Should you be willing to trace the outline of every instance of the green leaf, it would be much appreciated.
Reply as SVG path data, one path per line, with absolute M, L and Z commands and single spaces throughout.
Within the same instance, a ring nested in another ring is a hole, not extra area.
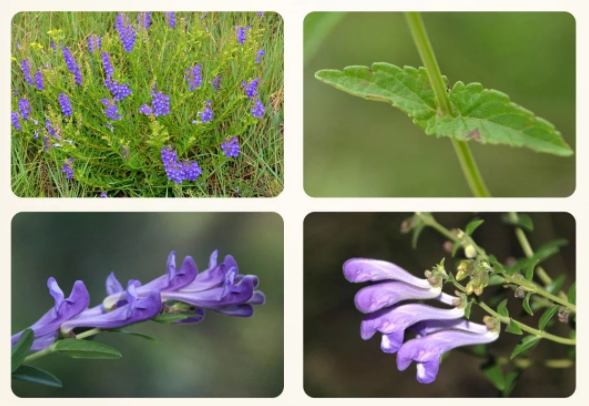
M 467 319 L 469 319 L 473 303 L 474 303 L 474 300 L 469 300 L 466 305 L 464 310 L 464 314 Z
M 568 302 L 574 305 L 576 304 L 576 283 L 573 283 L 570 287 L 567 294 Z
M 516 371 L 510 371 L 505 377 L 505 387 L 502 393 L 503 398 L 504 397 L 509 397 L 516 385 L 520 375 L 520 371 L 514 370 Z
M 316 73 L 315 77 L 321 81 L 347 93 L 369 100 L 379 101 L 388 103 L 398 108 L 410 117 L 416 125 L 425 130 L 428 126 L 428 121 L 435 117 L 438 109 L 436 99 L 425 69 L 409 67 L 400 68 L 394 65 L 386 63 L 374 63 L 371 68 L 364 66 L 354 66 L 346 67 L 343 71 L 333 70 L 323 70 Z
M 73 358 L 92 359 L 117 359 L 122 357 L 121 353 L 117 350 L 104 344 L 80 339 L 66 339 L 57 341 L 55 347 L 56 353 Z
M 563 274 L 562 274 L 557 277 L 547 286 L 546 286 L 545 290 L 552 294 L 555 294 L 560 291 L 564 282 L 566 278 L 567 277 Z
M 151 319 L 153 321 L 163 324 L 169 324 L 192 317 L 192 315 L 182 314 L 175 314 L 169 313 L 171 314 L 161 314 Z
M 508 95 L 498 91 L 486 89 L 479 83 L 471 83 L 467 85 L 460 81 L 455 84 L 448 94 L 456 117 L 446 116 L 437 116 L 429 123 L 426 134 L 441 137 L 449 137 L 459 141 L 467 141 L 472 140 L 485 144 L 502 144 L 514 147 L 526 147 L 539 152 L 543 152 L 563 156 L 570 156 L 573 152 L 553 125 L 543 119 L 537 117 L 531 112 L 511 102 Z
M 21 365 L 17 370 L 13 372 L 11 378 L 17 380 L 31 382 L 43 385 L 52 387 L 61 388 L 62 384 L 60 380 L 52 374 L 48 372 L 31 366 L 25 365 Z
M 502 369 L 497 363 L 493 362 L 493 363 L 486 364 L 482 366 L 482 371 L 484 375 L 493 385 L 497 389 L 502 392 L 505 388 L 505 381 Z
M 539 323 L 539 328 L 542 332 L 545 329 L 548 323 L 552 318 L 558 311 L 558 309 L 562 306 L 558 305 L 554 305 L 546 310 L 545 311 L 540 318 Z
M 512 225 L 524 229 L 528 231 L 534 231 L 534 226 L 532 218 L 526 214 L 517 214 L 518 220 L 514 221 L 510 218 L 509 214 L 502 215 L 502 221 L 507 224 Z
M 105 330 L 105 332 L 118 333 L 137 337 L 142 338 L 153 343 L 157 344 L 158 340 L 155 338 L 148 335 L 131 331 L 122 329 L 114 329 L 112 330 Z
M 536 267 L 538 263 L 538 261 L 533 261 L 535 262 L 530 262 L 527 267 L 525 273 L 525 279 L 529 281 L 531 281 L 532 280 L 534 276 L 534 272 Z
M 510 321 L 508 325 L 505 330 L 507 332 L 517 335 L 521 335 L 523 334 L 521 329 L 511 318 Z
M 484 220 L 478 219 L 474 219 L 470 221 L 465 228 L 465 233 L 468 235 L 472 235 L 477 228 L 484 223 Z
M 522 305 L 524 309 L 529 315 L 533 316 L 534 314 L 530 306 L 530 299 L 532 295 L 532 292 L 528 292 L 525 296 L 523 300 Z
M 453 258 L 455 256 L 457 252 L 461 246 L 461 245 L 460 241 L 456 241 L 453 245 L 451 254 Z
M 11 363 L 11 371 L 13 372 L 17 370 L 21 365 L 26 357 L 34 341 L 34 332 L 30 329 L 26 329 L 21 335 L 18 341 L 12 346 Z
M 424 225 L 420 223 L 414 228 L 412 236 L 412 248 L 417 248 L 417 245 L 419 237 L 421 233 L 425 227 Z
M 520 343 L 515 347 L 512 353 L 510 358 L 513 359 L 518 355 L 524 352 L 528 352 L 532 350 L 538 343 L 542 338 L 533 335 L 529 335 L 524 337 Z
M 502 316 L 505 317 L 509 317 L 509 312 L 507 308 L 507 304 L 508 300 L 507 299 L 503 299 L 499 304 L 497 308 L 497 312 Z

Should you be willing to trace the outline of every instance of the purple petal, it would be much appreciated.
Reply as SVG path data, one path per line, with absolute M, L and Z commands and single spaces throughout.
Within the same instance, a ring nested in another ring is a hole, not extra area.
M 111 272 L 107 278 L 106 283 L 106 289 L 107 295 L 113 295 L 119 293 L 123 293 L 124 289 L 121 284 L 117 279 L 114 273 L 115 272 Z
M 475 323 L 463 318 L 452 320 L 429 320 L 420 322 L 410 327 L 410 330 L 420 336 L 425 336 L 441 330 L 452 329 L 467 331 L 478 334 L 485 334 L 489 329 L 484 325 Z
M 404 329 L 398 329 L 391 333 L 382 335 L 381 344 L 381 349 L 383 352 L 392 354 L 397 352 L 401 347 L 404 341 L 405 331 Z
M 50 346 L 55 340 L 58 336 L 58 332 L 54 332 L 47 335 L 35 339 L 30 349 L 32 351 L 39 351 L 44 349 Z
M 184 291 L 184 289 L 173 292 L 162 292 L 162 300 L 173 300 L 204 308 L 212 308 L 244 304 L 250 300 L 253 296 L 254 288 L 254 278 L 247 276 L 229 292 L 228 292 L 225 286 L 215 288 L 202 291 Z
M 248 303 L 254 305 L 261 305 L 265 304 L 265 294 L 260 291 L 254 291 L 252 298 L 246 303 Z M 254 287 L 256 286 L 255 284 Z
M 198 292 L 218 287 L 225 281 L 226 275 L 231 269 L 235 269 L 234 273 L 237 272 L 237 264 L 231 255 L 226 256 L 222 264 L 216 266 L 216 250 L 211 257 L 211 260 L 209 266 L 214 265 L 214 266 L 197 275 L 192 282 L 181 289 L 184 292 Z M 214 260 L 212 259 L 214 254 Z
M 243 305 L 238 305 L 223 307 L 221 307 L 210 309 L 216 312 L 224 314 L 229 316 L 238 317 L 248 318 L 253 316 L 254 312 L 253 306 L 249 304 L 241 304 Z
M 58 285 L 55 279 L 56 278 L 51 277 L 48 279 L 47 286 L 48 286 L 50 295 L 54 298 L 55 302 L 54 307 L 55 311 L 59 314 L 59 309 L 64 300 L 64 296 L 63 292 Z
M 431 360 L 424 363 L 417 363 L 417 381 L 423 384 L 428 384 L 434 382 L 437 376 L 439 370 L 440 362 L 440 358 L 436 358 Z
M 456 308 L 450 309 L 443 309 L 421 304 L 406 304 L 402 305 L 398 305 L 378 311 L 367 316 L 361 324 L 361 337 L 365 340 L 370 339 L 377 331 L 384 334 L 390 334 L 399 330 L 403 331 L 410 326 L 424 320 L 440 320 L 455 319 L 463 317 L 464 313 L 463 309 Z
M 432 287 L 426 279 L 417 278 L 402 268 L 392 263 L 385 261 L 373 259 L 357 258 L 353 258 L 346 261 L 343 266 L 344 274 L 347 280 L 354 283 L 358 283 L 370 281 L 394 280 L 404 282 L 413 286 L 427 289 Z
M 196 308 L 194 312 L 194 316 L 173 323 L 176 324 L 194 324 L 199 322 L 203 320 L 204 318 L 204 310 L 199 308 Z
M 401 282 L 394 281 L 392 282 L 385 282 L 369 286 L 363 288 L 356 294 L 355 299 L 356 306 L 362 313 L 371 313 L 385 307 L 391 306 L 405 300 L 414 299 L 433 299 L 440 295 L 442 289 L 430 287 L 426 289 L 421 288 Z

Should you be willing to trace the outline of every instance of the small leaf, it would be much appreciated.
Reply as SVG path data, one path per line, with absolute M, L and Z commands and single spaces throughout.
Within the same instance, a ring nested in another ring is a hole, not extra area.
M 520 375 L 520 371 L 514 370 L 516 371 L 510 371 L 505 377 L 505 387 L 502 393 L 503 398 L 504 397 L 509 397 L 516 385 Z
M 497 308 L 497 312 L 502 316 L 505 317 L 509 317 L 509 312 L 507 308 L 507 304 L 508 300 L 507 299 L 503 299 L 499 304 Z
M 11 378 L 17 380 L 31 382 L 43 385 L 52 387 L 61 388 L 62 384 L 60 380 L 52 374 L 46 371 L 27 365 L 21 365 L 17 370 L 13 372 Z
M 117 350 L 104 344 L 89 341 L 81 339 L 65 339 L 58 341 L 55 345 L 55 350 L 59 354 L 73 358 L 92 359 L 117 359 L 122 357 L 121 353 Z
M 528 292 L 525 296 L 523 301 L 522 304 L 523 307 L 526 312 L 527 313 L 532 316 L 534 315 L 534 314 L 530 306 L 530 299 L 532 295 L 532 292 Z
M 502 215 L 502 220 L 504 223 L 512 225 L 523 229 L 527 231 L 534 231 L 534 226 L 532 218 L 526 214 L 518 214 L 517 217 L 518 217 L 517 221 L 513 221 L 508 214 Z
M 21 335 L 18 341 L 12 346 L 11 365 L 11 371 L 13 372 L 17 370 L 21 365 L 28 354 L 31 347 L 34 341 L 34 332 L 30 329 L 26 329 Z
M 416 225 L 416 226 L 413 231 L 412 238 L 412 248 L 417 248 L 417 245 L 419 237 L 421 233 L 425 227 L 424 225 L 420 223 L 421 224 Z
M 558 311 L 558 309 L 562 306 L 558 305 L 554 305 L 546 310 L 545 311 L 540 318 L 539 323 L 539 328 L 542 332 L 545 329 L 548 323 L 552 318 Z
M 506 281 L 504 278 L 498 275 L 492 275 L 491 277 L 490 275 L 488 282 L 488 286 L 495 286 L 504 284 Z
M 192 317 L 192 315 L 182 314 L 175 314 L 169 313 L 171 314 L 161 314 L 151 319 L 153 321 L 163 324 L 169 324 Z
M 156 344 L 158 343 L 157 339 L 148 335 L 131 331 L 122 329 L 114 329 L 112 330 L 105 330 L 105 332 L 118 333 L 129 335 L 145 339 L 146 340 Z
M 485 377 L 492 383 L 494 387 L 500 391 L 503 391 L 505 388 L 505 381 L 502 369 L 497 363 L 493 362 L 494 363 L 487 364 L 482 366 L 482 371 Z
M 492 268 L 494 268 L 492 273 L 490 274 L 493 275 L 497 273 L 501 273 L 505 270 L 503 266 L 497 259 L 494 255 L 490 255 L 488 256 L 490 264 L 494 267 Z
M 525 274 L 525 279 L 529 281 L 532 281 L 534 274 L 535 269 L 538 263 L 538 261 L 534 261 L 534 262 L 529 263 L 526 269 Z
M 471 309 L 474 302 L 474 300 L 469 300 L 466 305 L 464 310 L 464 314 L 467 319 L 471 318 L 470 317 Z
M 513 359 L 518 355 L 524 352 L 528 352 L 532 350 L 538 343 L 542 338 L 533 335 L 529 335 L 524 337 L 520 343 L 515 347 L 512 353 L 510 358 Z
M 552 294 L 556 294 L 561 289 L 566 277 L 563 273 L 557 277 L 547 286 L 546 286 L 545 290 Z
M 484 223 L 484 220 L 478 219 L 474 219 L 470 221 L 465 228 L 465 233 L 470 236 L 471 235 L 472 235 L 477 228 Z
M 573 283 L 570 287 L 567 294 L 568 302 L 574 305 L 576 304 L 576 283 Z
M 508 325 L 505 330 L 507 332 L 517 335 L 521 335 L 523 334 L 521 329 L 511 318 L 510 321 Z

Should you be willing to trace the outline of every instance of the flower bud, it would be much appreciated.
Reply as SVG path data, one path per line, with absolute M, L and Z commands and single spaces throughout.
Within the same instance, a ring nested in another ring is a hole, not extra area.
M 471 260 L 464 260 L 462 261 L 461 261 L 457 268 L 457 271 L 456 280 L 460 281 L 467 277 L 472 275 L 473 267 L 473 261 Z
M 522 286 L 519 286 L 516 290 L 514 296 L 517 298 L 523 298 L 525 296 L 525 292 Z
M 467 258 L 471 259 L 475 257 L 477 252 L 475 248 L 471 243 L 464 248 L 464 253 Z
M 445 252 L 450 253 L 452 252 L 454 244 L 453 242 L 448 240 L 443 244 L 443 248 Z
M 564 323 L 568 323 L 571 311 L 570 309 L 563 306 L 561 306 L 558 311 L 557 315 L 559 322 Z

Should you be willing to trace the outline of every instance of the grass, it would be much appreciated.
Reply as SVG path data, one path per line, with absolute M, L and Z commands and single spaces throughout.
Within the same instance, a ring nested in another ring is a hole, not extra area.
M 20 119 L 22 131 L 12 128 L 12 190 L 19 197 L 95 197 L 104 191 L 111 197 L 194 197 L 209 196 L 270 197 L 278 195 L 283 189 L 283 32 L 281 16 L 266 12 L 260 17 L 255 13 L 175 13 L 176 28 L 170 28 L 164 13 L 151 13 L 152 23 L 146 31 L 138 26 L 136 12 L 127 14 L 137 33 L 137 41 L 131 53 L 125 52 L 115 26 L 116 13 L 80 12 L 26 12 L 15 15 L 12 24 L 12 111 L 18 111 L 18 99 L 27 98 L 32 111 L 30 120 Z M 106 87 L 101 52 L 108 52 L 114 68 L 114 79 L 129 86 L 134 94 L 116 103 L 123 118 L 113 121 L 106 117 L 101 99 L 112 97 Z M 168 146 L 175 149 L 180 160 L 196 160 L 203 172 L 196 181 L 176 184 L 167 178 L 161 159 L 161 149 Z M 150 102 L 153 87 L 170 97 L 170 114 L 156 117 L 139 114 L 139 106 Z M 241 82 L 260 77 L 258 92 L 266 111 L 261 119 L 252 117 L 253 100 L 247 98 Z M 40 90 L 26 81 L 20 65 L 24 59 L 30 60 L 32 74 L 41 68 L 46 90 Z M 82 73 L 82 86 L 76 85 L 73 74 L 67 70 L 60 46 L 69 47 Z M 202 85 L 193 91 L 189 90 L 184 72 L 199 63 L 202 68 Z M 235 136 L 240 140 L 241 152 L 237 158 L 227 158 L 220 147 L 222 142 Z M 58 100 L 60 93 L 69 95 L 74 113 L 72 117 L 63 117 Z M 215 114 L 212 122 L 195 124 L 208 99 Z M 101 49 L 92 54 L 88 48 L 88 36 L 93 34 L 102 36 Z M 243 45 L 237 42 L 236 26 L 252 26 Z M 62 171 L 63 163 L 73 157 L 74 178 L 68 180 Z M 53 124 L 62 140 L 52 138 L 45 127 L 46 117 Z M 222 74 L 221 87 L 217 92 L 209 81 Z M 44 138 L 57 145 L 44 152 Z M 255 61 L 259 49 L 266 50 L 260 64 Z

